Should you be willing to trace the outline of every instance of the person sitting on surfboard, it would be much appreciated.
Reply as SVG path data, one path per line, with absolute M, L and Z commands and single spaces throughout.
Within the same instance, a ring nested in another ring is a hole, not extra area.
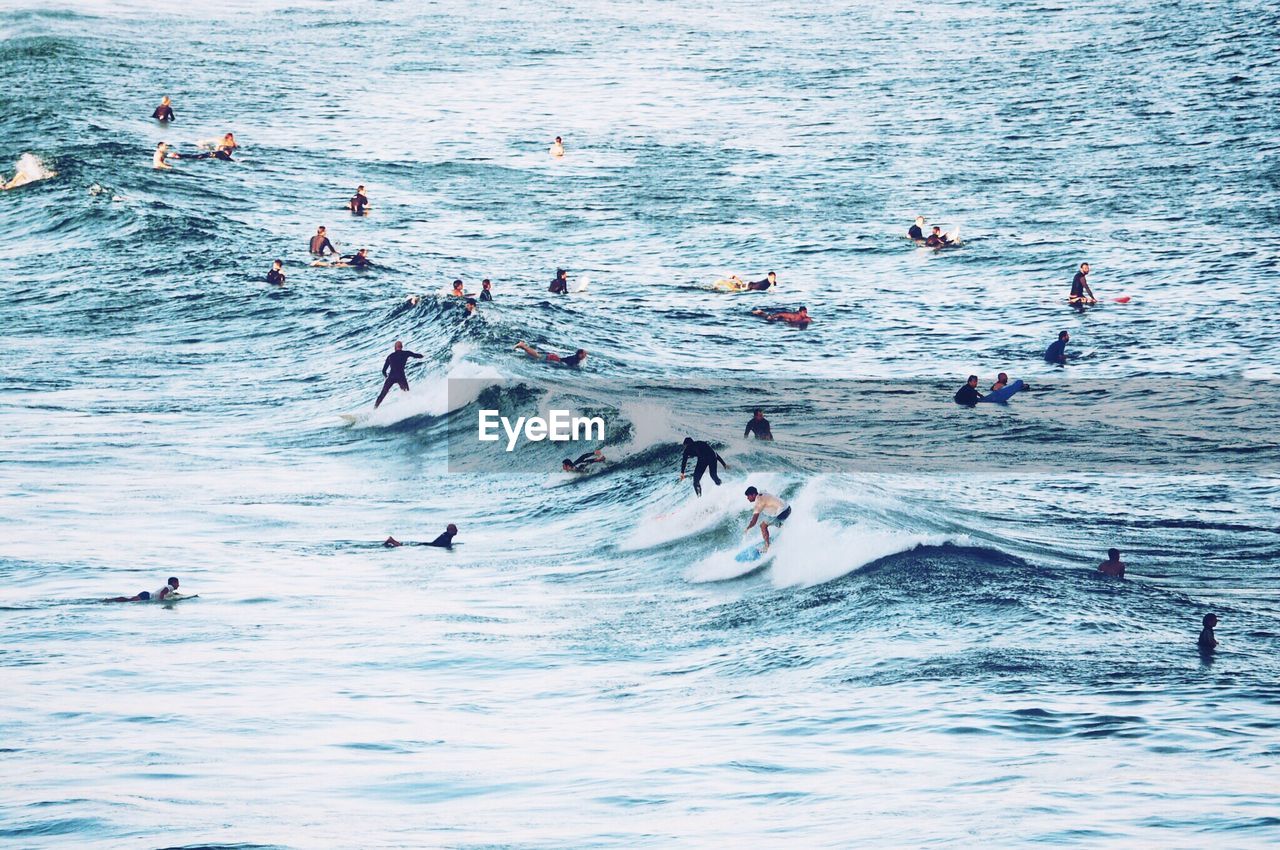
M 482 290 L 479 295 L 479 300 L 489 302 L 493 301 L 492 294 L 492 285 L 490 280 L 486 278 L 482 280 Z
M 423 545 L 451 549 L 453 545 L 453 538 L 458 534 L 458 527 L 454 524 L 450 523 L 444 532 L 439 535 L 431 542 L 411 545 Z M 391 535 L 383 543 L 383 547 L 392 548 L 406 545 L 398 541 Z
M 180 583 L 178 578 L 170 577 L 164 587 L 154 592 L 143 591 L 132 597 L 121 596 L 102 600 L 108 602 L 162 601 L 176 594 Z
M 465 298 L 464 285 L 463 281 L 461 279 L 457 279 L 453 282 L 451 291 L 448 292 L 448 296 L 455 297 Z
M 907 237 L 917 244 L 922 244 L 926 241 L 922 229 L 925 224 L 925 218 L 922 216 L 917 216 L 914 223 L 909 229 Z
M 589 472 L 588 465 L 606 462 L 606 458 L 602 454 L 601 450 L 597 449 L 583 454 L 575 460 L 571 460 L 566 457 L 562 462 L 562 468 L 563 472 L 584 473 Z
M 1097 300 L 1087 282 L 1087 276 L 1090 271 L 1089 263 L 1081 263 L 1079 270 L 1074 276 L 1068 301 L 1074 304 L 1096 304 Z
M 953 400 L 958 404 L 969 406 L 974 405 L 984 397 L 977 391 L 978 377 L 975 375 L 970 375 L 965 383 L 956 393 Z
M 934 226 L 929 237 L 926 238 L 924 244 L 930 247 L 943 247 L 954 244 L 946 235 L 942 234 L 940 226 Z
M 575 368 L 587 359 L 587 353 L 585 349 L 578 349 L 573 355 L 560 356 L 549 352 L 544 354 L 538 351 L 524 341 L 520 341 L 516 344 L 515 349 L 522 351 L 535 360 L 545 358 L 547 362 Z
M 275 285 L 282 286 L 285 284 L 286 276 L 282 270 L 283 261 L 278 259 L 274 261 L 272 268 L 268 271 L 266 279 L 268 283 Z
M 320 260 L 314 261 L 310 266 L 317 267 L 323 267 L 327 266 L 336 267 L 340 267 L 367 268 L 373 265 L 367 254 L 368 248 L 362 248 L 352 255 L 343 255 L 339 257 L 331 263 Z
M 709 473 L 712 481 L 719 487 L 722 483 L 717 473 L 717 463 L 728 471 L 728 465 L 706 441 L 694 441 L 691 437 L 686 437 L 683 442 L 683 451 L 680 476 L 679 480 L 683 481 L 686 476 L 688 460 L 692 457 L 696 458 L 693 486 L 696 495 L 700 497 L 702 493 L 701 480 L 704 473 Z
M 753 486 L 749 486 L 745 492 L 746 499 L 754 506 L 751 519 L 743 534 L 748 532 L 759 523 L 764 543 L 763 547 L 766 551 L 770 544 L 769 525 L 781 523 L 791 515 L 791 508 L 787 506 L 777 497 L 766 492 L 762 492 Z
M 398 385 L 402 391 L 408 392 L 409 388 L 405 368 L 409 358 L 422 359 L 424 355 L 404 349 L 402 341 L 397 340 L 394 344 L 394 351 L 385 359 L 382 373 L 385 377 L 384 384 L 375 404 L 375 410 L 382 403 L 392 386 Z
M 746 425 L 743 436 L 745 438 L 750 434 L 754 433 L 758 440 L 772 441 L 773 437 L 771 431 L 769 421 L 765 418 L 761 409 L 755 409 L 753 416 Z
M 1060 332 L 1056 341 L 1050 344 L 1044 354 L 1045 361 L 1056 364 L 1065 365 L 1066 361 L 1065 347 L 1070 338 L 1068 332 L 1064 330 Z
M 563 295 L 568 293 L 567 271 L 563 269 L 558 269 L 555 277 L 548 287 L 548 291 L 553 294 Z
M 807 311 L 807 307 L 802 305 L 797 311 L 780 311 L 771 313 L 758 309 L 752 311 L 752 315 L 764 318 L 769 322 L 782 321 L 800 327 L 805 327 L 813 321 Z
M 355 215 L 367 215 L 367 208 L 369 205 L 369 198 L 364 194 L 365 188 L 363 185 L 359 185 L 356 190 L 348 205 L 351 212 Z
M 319 226 L 315 235 L 310 239 L 309 246 L 309 252 L 314 255 L 339 254 L 339 252 L 326 235 L 326 228 L 323 226 Z
M 1110 577 L 1120 578 L 1124 578 L 1126 563 L 1120 560 L 1120 554 L 1119 550 L 1115 548 L 1108 549 L 1108 560 L 1101 563 L 1096 571 Z
M 168 95 L 162 97 L 161 103 L 154 111 L 151 117 L 156 120 L 163 122 L 170 122 L 175 120 L 175 115 L 171 105 L 171 99 Z

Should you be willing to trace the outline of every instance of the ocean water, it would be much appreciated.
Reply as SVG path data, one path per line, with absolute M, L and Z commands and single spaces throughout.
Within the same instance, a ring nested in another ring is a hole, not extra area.
M 1280 627 L 1275 295 L 1280 259 L 1280 73 L 1274 4 L 1114 2 L 512 3 L 7 4 L 0 27 L 0 174 L 41 177 L 0 197 L 0 836 L 15 847 L 1272 847 L 1280 840 Z M 534 443 L 506 456 L 465 438 L 487 403 L 526 415 L 559 402 L 606 417 L 605 469 L 580 479 L 557 473 L 564 446 Z M 763 568 L 740 574 L 747 483 L 782 494 L 795 510 Z M 966 375 L 1004 370 L 1032 385 L 1004 408 L 959 409 L 949 399 Z M 677 476 L 683 435 L 715 440 L 730 467 L 698 500 Z M 170 172 L 149 168 L 158 140 L 188 151 L 231 130 L 243 146 L 237 162 L 179 161 Z M 413 391 L 368 415 L 393 339 L 424 355 L 409 368 Z M 310 268 L 306 240 L 321 224 L 343 251 L 368 246 L 376 269 Z M 439 294 L 453 278 L 494 280 L 495 300 L 472 317 Z M 902 237 L 917 213 L 965 238 L 956 250 L 916 250 Z M 580 373 L 551 369 L 510 350 L 520 339 L 557 352 L 590 351 Z M 112 606 L 99 599 L 159 587 L 170 574 L 197 600 Z M 769 294 L 718 294 L 709 284 L 731 272 L 753 280 L 774 269 L 782 285 Z M 806 331 L 758 321 L 749 310 L 806 304 L 816 319 Z M 1063 300 L 1080 261 L 1105 304 L 1076 313 Z M 429 541 L 450 521 L 461 527 L 454 550 L 380 547 L 385 536 Z M 770 415 L 777 443 L 745 443 L 740 430 L 757 403 Z M 1093 573 L 1110 545 L 1123 549 L 1130 577 L 1116 583 Z M 1051 369 L 1039 355 L 1061 329 L 1072 335 L 1068 368 Z M 1195 651 L 1201 616 L 1220 616 L 1216 655 Z M 558 266 L 586 290 L 556 299 L 545 286 Z M 373 201 L 366 219 L 342 209 L 359 182 Z M 163 93 L 174 98 L 172 126 L 147 119 Z M 274 258 L 285 260 L 286 287 L 263 282 Z

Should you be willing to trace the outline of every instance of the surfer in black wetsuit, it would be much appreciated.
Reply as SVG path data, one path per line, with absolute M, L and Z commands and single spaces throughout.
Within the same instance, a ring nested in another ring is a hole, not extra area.
M 563 295 L 568 293 L 567 271 L 563 269 L 558 269 L 555 277 L 548 287 L 548 291 L 553 294 Z
M 1090 271 L 1089 263 L 1082 263 L 1074 276 L 1068 301 L 1073 304 L 1096 304 L 1096 299 L 1087 283 L 1087 276 Z
M 944 247 L 953 243 L 942 234 L 940 226 L 934 226 L 930 235 L 925 241 L 925 245 L 931 247 Z
M 274 285 L 284 286 L 286 277 L 282 270 L 283 261 L 277 259 L 267 274 L 267 282 Z
M 700 497 L 702 493 L 701 484 L 701 479 L 704 473 L 709 473 L 711 480 L 718 486 L 722 484 L 717 473 L 717 463 L 726 470 L 729 468 L 727 464 L 706 441 L 694 441 L 691 437 L 686 437 L 683 442 L 683 451 L 681 468 L 680 481 L 685 480 L 688 460 L 692 457 L 696 458 L 693 486 L 696 495 Z
M 231 155 L 231 149 L 220 147 L 214 150 L 188 154 L 179 153 L 175 152 L 171 154 L 172 158 L 191 160 L 200 160 L 213 158 L 224 161 L 235 161 Z
M 766 291 L 777 285 L 776 273 L 770 270 L 764 279 L 756 281 L 751 281 L 747 283 L 746 288 L 749 291 Z
M 575 460 L 571 460 L 566 457 L 562 462 L 562 470 L 565 472 L 586 473 L 590 471 L 588 468 L 591 464 L 602 463 L 606 460 L 601 451 L 599 449 L 583 454 Z
M 1215 650 L 1218 644 L 1214 631 L 1218 623 L 1218 619 L 1215 614 L 1209 613 L 1202 618 L 1202 628 L 1198 640 L 1198 647 L 1201 652 L 1211 653 Z
M 450 522 L 444 532 L 439 535 L 433 540 L 427 543 L 411 544 L 409 545 L 421 545 L 452 549 L 453 541 L 458 532 L 458 527 L 454 524 Z M 389 536 L 383 543 L 384 547 L 391 548 L 403 546 L 404 544 L 396 540 L 393 536 Z
M 924 216 L 917 216 L 913 225 L 909 229 L 907 237 L 918 244 L 925 243 L 925 238 L 922 229 L 925 223 Z
M 394 351 L 386 358 L 382 371 L 385 378 L 383 387 L 375 403 L 375 409 L 381 404 L 392 386 L 398 385 L 403 391 L 408 392 L 409 387 L 405 370 L 408 358 L 422 359 L 424 355 L 403 349 L 403 343 L 397 339 L 394 344 Z
M 349 201 L 349 208 L 354 215 L 367 215 L 366 209 L 370 202 L 364 193 L 365 187 L 361 185 L 357 187 L 355 195 Z
M 338 260 L 333 264 L 336 266 L 345 266 L 359 268 L 366 268 L 373 265 L 367 255 L 367 248 L 360 248 L 355 255 L 340 256 Z
M 1060 332 L 1057 340 L 1049 345 L 1044 354 L 1045 361 L 1056 364 L 1065 365 L 1066 359 L 1065 348 L 1070 339 L 1069 333 L 1065 330 Z
M 325 226 L 319 226 L 315 235 L 310 239 L 309 248 L 310 253 L 317 255 L 334 254 L 339 253 L 327 237 Z
M 984 397 L 977 391 L 978 377 L 975 375 L 970 375 L 967 380 L 966 384 L 961 387 L 956 393 L 954 397 L 955 403 L 963 405 L 972 406 Z
M 758 440 L 763 440 L 772 441 L 773 437 L 771 431 L 769 422 L 764 416 L 761 409 L 756 409 L 752 418 L 747 423 L 743 434 L 744 438 L 753 433 Z
M 548 362 L 576 368 L 587 359 L 587 350 L 579 348 L 573 355 L 560 356 L 550 352 L 543 354 L 525 342 L 520 340 L 516 345 L 515 349 L 522 351 L 534 359 L 544 359 Z
M 164 122 L 170 122 L 175 120 L 175 115 L 171 105 L 170 97 L 166 95 L 162 97 L 161 103 L 153 112 L 152 118 Z
M 479 295 L 479 301 L 492 301 L 491 282 L 488 278 L 482 281 L 482 290 Z

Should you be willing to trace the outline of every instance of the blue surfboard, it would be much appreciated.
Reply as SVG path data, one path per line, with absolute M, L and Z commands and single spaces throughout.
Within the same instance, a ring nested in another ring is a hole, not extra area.
M 746 563 L 752 562 L 760 560 L 768 554 L 765 549 L 763 540 L 760 540 L 741 551 L 735 556 L 735 561 Z M 778 536 L 781 531 L 781 526 L 776 527 L 770 524 L 771 538 L 772 542 L 776 543 Z
M 1025 388 L 1025 384 L 1020 378 L 1000 390 L 992 391 L 983 397 L 979 402 L 1003 403 L 1019 391 Z

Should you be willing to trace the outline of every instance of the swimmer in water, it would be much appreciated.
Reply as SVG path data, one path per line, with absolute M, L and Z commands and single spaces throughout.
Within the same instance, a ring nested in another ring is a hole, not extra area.
M 1081 263 L 1078 272 L 1074 275 L 1068 301 L 1073 304 L 1096 304 L 1097 302 L 1087 282 L 1087 276 L 1090 271 L 1089 263 Z
M 1106 576 L 1117 578 L 1124 578 L 1126 568 L 1126 564 L 1120 558 L 1120 554 L 1119 550 L 1115 548 L 1108 549 L 1108 560 L 1099 564 L 1097 571 Z
M 158 143 L 155 151 L 153 155 L 153 169 L 170 169 L 173 167 L 164 161 L 169 156 L 167 143 L 162 141 Z
M 467 298 L 465 305 L 465 309 L 468 316 L 473 315 L 476 313 L 478 306 L 477 301 L 473 298 Z
M 958 404 L 969 406 L 973 406 L 984 397 L 977 390 L 978 376 L 974 375 L 970 375 L 965 383 L 956 393 L 953 400 Z
M 942 233 L 940 226 L 934 226 L 930 235 L 924 242 L 925 245 L 931 247 L 943 247 L 955 244 Z
M 273 285 L 281 286 L 285 285 L 286 275 L 282 272 L 283 260 L 277 259 L 267 274 L 267 282 Z
M 353 196 L 349 201 L 348 205 L 351 212 L 355 215 L 367 215 L 367 209 L 369 205 L 368 197 L 365 194 L 365 187 L 360 185 Z
M 763 318 L 770 322 L 781 321 L 799 327 L 807 327 L 813 320 L 809 315 L 805 306 L 800 306 L 797 311 L 781 311 L 770 313 L 759 309 L 751 311 L 753 315 Z
M 574 473 L 586 473 L 590 471 L 589 466 L 593 464 L 603 463 L 606 459 L 601 450 L 597 449 L 583 454 L 575 460 L 571 460 L 566 457 L 562 462 L 562 471 Z
M 382 370 L 385 380 L 381 391 L 375 403 L 375 410 L 382 403 L 392 386 L 398 385 L 402 391 L 409 392 L 409 386 L 405 372 L 406 363 L 410 358 L 422 359 L 424 355 L 404 349 L 401 341 L 397 340 L 394 344 L 394 350 L 385 360 Z
M 154 111 L 151 117 L 156 120 L 163 122 L 170 122 L 175 120 L 175 114 L 171 106 L 171 101 L 168 95 L 162 97 L 160 104 Z
M 453 282 L 451 291 L 447 294 L 451 297 L 466 297 L 464 290 L 464 285 L 462 279 L 457 279 Z
M 373 265 L 367 254 L 368 248 L 360 248 L 355 254 L 341 256 L 332 264 L 336 267 L 344 267 L 367 268 Z
M 745 426 L 743 437 L 745 438 L 750 434 L 754 434 L 757 440 L 773 441 L 769 420 L 765 418 L 761 409 L 756 409 L 752 417 Z
M 567 271 L 563 269 L 558 269 L 555 277 L 548 287 L 548 291 L 553 294 L 563 295 L 568 293 L 568 284 Z
M 909 229 L 907 237 L 918 245 L 925 244 L 925 237 L 922 229 L 925 224 L 925 220 L 923 216 L 917 216 L 913 225 Z
M 217 145 L 218 149 L 224 150 L 228 152 L 234 151 L 240 147 L 234 137 L 233 133 L 229 132 L 224 135 L 222 140 Z
M 105 602 L 162 601 L 177 594 L 180 582 L 177 577 L 170 577 L 165 586 L 154 592 L 144 591 L 132 597 L 126 597 L 122 596 L 104 599 Z
M 1214 630 L 1218 624 L 1218 619 L 1215 614 L 1209 613 L 1202 618 L 1202 630 L 1199 635 L 1198 642 L 1198 647 L 1201 652 L 1212 652 L 1217 648 L 1218 644 Z
M 744 535 L 759 523 L 763 541 L 763 549 L 767 551 L 771 543 L 769 532 L 769 525 L 783 522 L 791 515 L 791 507 L 787 506 L 776 496 L 760 491 L 755 486 L 749 486 L 745 492 L 746 499 L 753 505 L 752 518 L 744 531 Z
M 990 391 L 994 392 L 1005 388 L 1009 384 L 1007 373 L 1000 372 L 995 383 L 990 387 Z
M 420 545 L 451 549 L 453 545 L 453 540 L 459 531 L 455 524 L 450 523 L 444 532 L 428 543 L 414 544 L 408 545 Z M 383 546 L 387 548 L 393 548 L 405 545 L 390 535 L 383 543 Z
M 557 136 L 549 149 L 550 155 L 554 157 L 564 157 L 564 149 L 561 137 Z
M 573 355 L 560 356 L 549 352 L 544 354 L 539 352 L 524 341 L 519 341 L 515 346 L 515 350 L 520 350 L 533 359 L 544 359 L 550 363 L 554 363 L 573 368 L 578 368 L 587 358 L 587 350 L 579 348 Z
M 491 289 L 492 285 L 490 280 L 486 278 L 482 282 L 482 290 L 479 295 L 479 300 L 489 302 L 493 301 Z
M 685 480 L 687 471 L 687 462 L 691 457 L 696 459 L 693 483 L 693 489 L 698 497 L 702 496 L 701 480 L 704 473 L 709 473 L 711 479 L 718 487 L 722 483 L 717 473 L 717 464 L 727 471 L 729 467 L 722 457 L 705 441 L 695 441 L 690 437 L 686 437 L 683 442 L 683 451 L 679 481 Z
M 319 226 L 315 235 L 310 239 L 309 250 L 311 254 L 323 256 L 327 254 L 338 254 L 338 251 L 329 240 L 326 234 L 326 228 L 323 226 Z
M 1065 365 L 1066 359 L 1065 348 L 1070 339 L 1069 333 L 1065 330 L 1060 332 L 1056 341 L 1050 344 L 1044 354 L 1044 361 L 1060 365 Z

